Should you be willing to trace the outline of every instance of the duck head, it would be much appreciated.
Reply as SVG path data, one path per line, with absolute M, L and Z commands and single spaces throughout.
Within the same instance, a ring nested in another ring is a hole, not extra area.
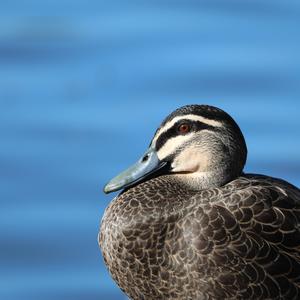
M 190 189 L 197 190 L 221 186 L 230 181 L 236 178 L 241 174 L 246 161 L 247 153 L 247 147 L 242 132 L 236 123 L 227 113 L 220 109 L 212 106 L 204 105 L 188 105 L 178 109 L 173 112 L 165 119 L 157 130 L 152 140 L 148 149 L 140 159 L 132 166 L 111 180 L 104 188 L 104 192 L 107 193 L 130 187 L 151 178 L 167 174 L 173 176 Z

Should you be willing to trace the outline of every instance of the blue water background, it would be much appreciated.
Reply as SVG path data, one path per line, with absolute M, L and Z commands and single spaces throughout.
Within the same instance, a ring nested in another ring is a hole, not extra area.
M 299 0 L 266 1 L 250 0 L 178 0 L 136 1 L 30 0 L 21 2 L 12 0 L 0 2 L 0 138 L 0 300 L 34 300 L 125 299 L 105 269 L 97 243 L 97 234 L 100 220 L 105 208 L 114 195 L 104 195 L 101 190 L 105 182 L 136 160 L 145 150 L 156 128 L 164 117 L 174 109 L 187 103 L 204 103 L 219 106 L 231 114 L 241 126 L 248 144 L 249 154 L 246 170 L 284 178 L 294 184 L 300 186 L 300 7 Z

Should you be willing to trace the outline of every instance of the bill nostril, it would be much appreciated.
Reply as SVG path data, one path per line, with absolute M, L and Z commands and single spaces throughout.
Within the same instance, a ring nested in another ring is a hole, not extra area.
M 149 159 L 149 155 L 147 154 L 142 158 L 142 162 L 145 162 Z

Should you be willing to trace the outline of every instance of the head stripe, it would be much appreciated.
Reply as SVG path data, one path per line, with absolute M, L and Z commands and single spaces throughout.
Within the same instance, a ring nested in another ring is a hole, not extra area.
M 191 114 L 187 114 L 189 115 L 183 115 L 175 117 L 171 120 L 169 121 L 160 128 L 157 131 L 152 141 L 152 146 L 155 146 L 158 139 L 163 133 L 168 131 L 171 128 L 178 122 L 183 120 L 192 121 L 197 121 L 210 126 L 211 127 L 223 127 L 223 123 L 220 121 L 218 121 L 200 116 Z

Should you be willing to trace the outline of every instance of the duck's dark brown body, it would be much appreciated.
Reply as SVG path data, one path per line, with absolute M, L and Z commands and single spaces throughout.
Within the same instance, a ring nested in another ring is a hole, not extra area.
M 189 191 L 176 182 L 175 175 L 158 177 L 137 185 L 115 198 L 107 209 L 102 221 L 99 240 L 105 262 L 113 278 L 124 292 L 132 299 L 300 299 L 300 191 L 286 182 L 262 176 L 245 175 L 219 188 L 200 191 Z

